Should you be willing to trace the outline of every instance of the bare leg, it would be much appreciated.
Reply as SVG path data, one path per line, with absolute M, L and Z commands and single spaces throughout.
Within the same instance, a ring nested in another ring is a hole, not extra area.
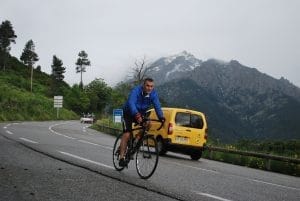
M 130 132 L 125 132 L 122 137 L 120 147 L 120 158 L 124 158 L 125 151 L 127 146 L 128 141 L 130 137 Z

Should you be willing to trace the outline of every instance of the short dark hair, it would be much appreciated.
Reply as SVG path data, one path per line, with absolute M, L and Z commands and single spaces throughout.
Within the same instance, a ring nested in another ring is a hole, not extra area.
M 151 78 L 149 77 L 148 77 L 144 79 L 144 83 L 145 85 L 146 81 L 153 82 L 155 81 Z

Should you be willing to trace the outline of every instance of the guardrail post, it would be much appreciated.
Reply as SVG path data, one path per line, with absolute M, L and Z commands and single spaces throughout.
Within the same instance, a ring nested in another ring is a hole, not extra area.
M 267 170 L 271 170 L 271 159 L 266 159 L 266 168 Z
M 212 159 L 213 157 L 213 152 L 210 148 L 209 150 L 209 159 Z

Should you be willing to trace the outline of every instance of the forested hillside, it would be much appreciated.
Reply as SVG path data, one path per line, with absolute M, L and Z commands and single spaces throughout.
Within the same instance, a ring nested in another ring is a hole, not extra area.
M 47 120 L 56 119 L 56 110 L 53 106 L 53 98 L 50 97 L 51 92 L 49 86 L 51 82 L 50 76 L 46 74 L 35 69 L 34 74 L 35 78 L 33 82 L 33 90 L 34 91 L 30 92 L 30 69 L 21 63 L 16 59 L 16 58 L 11 57 L 7 61 L 5 72 L 4 70 L 0 70 L 0 121 L 31 120 Z M 77 119 L 78 115 L 73 112 L 73 111 L 65 109 L 60 109 L 60 119 Z M 67 84 L 64 88 L 68 89 Z

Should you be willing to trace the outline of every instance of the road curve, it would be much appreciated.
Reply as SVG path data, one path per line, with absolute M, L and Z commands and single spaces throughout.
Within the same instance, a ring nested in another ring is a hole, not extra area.
M 0 124 L 0 162 L 0 177 L 1 181 L 0 196 L 13 197 L 25 194 L 24 199 L 10 199 L 14 200 L 28 200 L 26 196 L 34 198 L 30 200 L 56 200 L 58 195 L 60 200 L 67 200 L 73 195 L 81 200 L 224 200 L 266 200 L 300 200 L 300 178 L 233 165 L 202 159 L 198 161 L 191 161 L 187 156 L 171 153 L 164 157 L 160 157 L 158 168 L 152 177 L 146 181 L 139 178 L 132 162 L 128 168 L 121 172 L 114 171 L 112 160 L 112 148 L 115 138 L 111 136 L 88 128 L 87 124 L 81 124 L 77 121 L 51 121 L 49 122 L 28 122 L 4 123 Z M 28 182 L 28 191 L 20 189 L 24 181 Z M 20 171 L 28 166 L 30 171 Z M 13 182 L 20 184 L 14 188 Z M 47 189 L 53 189 L 47 195 Z M 2 177 L 7 178 L 2 181 Z M 89 178 L 85 180 L 81 178 Z

